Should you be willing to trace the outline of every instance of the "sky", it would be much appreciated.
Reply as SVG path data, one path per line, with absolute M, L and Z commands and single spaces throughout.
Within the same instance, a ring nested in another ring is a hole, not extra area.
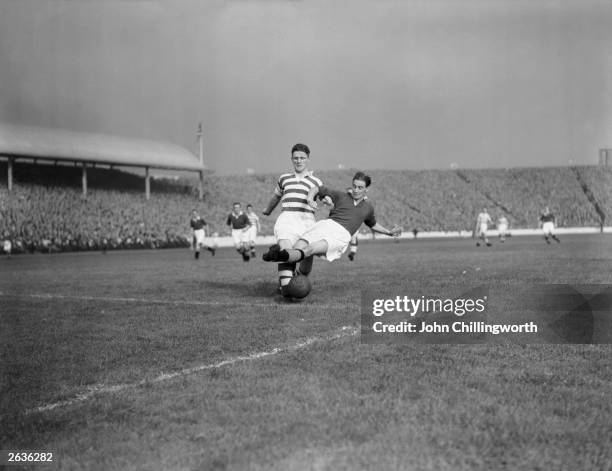
M 217 174 L 276 173 L 290 168 L 290 149 L 296 141 L 310 146 L 312 169 L 438 169 L 595 164 L 601 147 L 612 147 L 612 2 L 587 0 L 405 0 L 0 0 L 0 121 L 173 142 L 197 153 L 196 132 L 199 121 L 204 127 L 204 161 Z

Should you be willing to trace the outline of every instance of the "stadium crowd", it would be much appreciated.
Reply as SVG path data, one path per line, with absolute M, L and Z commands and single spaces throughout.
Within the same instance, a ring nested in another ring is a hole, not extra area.
M 186 247 L 191 243 L 190 212 L 196 208 L 208 224 L 207 233 L 229 234 L 225 221 L 234 201 L 252 204 L 258 214 L 265 207 L 276 182 L 277 175 L 205 176 L 205 199 L 198 202 L 194 183 L 186 180 L 153 184 L 150 200 L 145 199 L 143 177 L 116 170 L 92 170 L 91 187 L 86 198 L 82 197 L 78 169 L 66 176 L 66 168 L 59 168 L 42 175 L 35 165 L 22 165 L 10 194 L 5 181 L 0 183 L 0 240 L 10 240 L 14 252 L 43 252 L 145 248 Z M 503 214 L 510 220 L 511 227 L 536 228 L 541 210 L 548 205 L 557 217 L 559 227 L 600 226 L 612 211 L 612 169 L 603 167 L 562 167 L 556 168 L 402 171 L 381 170 L 369 172 L 374 183 L 369 195 L 381 220 L 403 221 L 405 231 L 471 231 L 475 215 L 486 206 L 494 220 Z M 339 189 L 347 187 L 354 169 L 315 172 L 328 187 Z M 275 217 L 261 217 L 261 235 L 271 234 Z M 326 208 L 319 208 L 317 218 L 325 217 Z

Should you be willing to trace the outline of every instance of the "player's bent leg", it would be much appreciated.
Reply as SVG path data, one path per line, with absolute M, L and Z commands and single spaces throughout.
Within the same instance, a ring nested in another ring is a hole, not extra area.
M 299 265 L 298 272 L 303 275 L 307 276 L 311 273 L 314 260 L 314 257 L 311 255 L 302 260 Z M 303 239 L 299 239 L 296 243 L 293 248 L 296 249 L 304 250 L 305 247 L 308 246 L 308 242 Z
M 293 276 L 295 269 L 295 263 L 290 263 L 287 262 L 278 264 L 278 270 L 279 286 L 282 294 L 283 287 L 288 284 Z M 278 261 L 278 254 L 282 248 L 292 248 L 292 241 L 288 239 L 280 239 L 277 244 L 273 245 L 266 254 L 261 255 L 264 261 Z
M 313 266 L 314 258 L 313 256 L 309 256 L 300 262 L 298 270 L 299 273 L 303 275 L 307 276 L 311 273 Z
M 279 285 L 281 289 L 281 294 L 283 288 L 290 282 L 295 270 L 296 264 L 291 262 L 284 262 L 278 264 Z

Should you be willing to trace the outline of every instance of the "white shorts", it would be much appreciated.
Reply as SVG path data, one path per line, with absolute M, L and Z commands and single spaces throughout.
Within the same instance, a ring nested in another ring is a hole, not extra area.
M 243 229 L 232 229 L 232 236 L 235 246 L 239 246 L 249 241 L 248 236 L 248 232 Z
M 12 245 L 10 240 L 5 240 L 3 244 L 3 248 L 6 253 L 10 252 L 12 248 Z
M 325 219 L 316 222 L 313 227 L 300 237 L 310 243 L 316 242 L 324 239 L 328 245 L 327 251 L 324 257 L 327 261 L 332 261 L 341 257 L 346 250 L 351 240 L 351 234 L 342 226 L 336 222 L 330 219 Z
M 505 234 L 507 231 L 507 225 L 499 225 L 498 228 L 498 232 L 501 234 Z
M 555 227 L 553 222 L 544 222 L 542 228 L 544 234 L 554 234 L 555 232 Z
M 274 228 L 274 235 L 277 241 L 285 239 L 289 240 L 292 245 L 300 239 L 302 235 L 312 227 L 315 223 L 315 219 L 314 214 L 307 212 L 282 211 L 277 219 Z
M 486 235 L 488 227 L 487 224 L 480 224 L 479 227 L 478 235 Z
M 200 229 L 198 230 L 194 230 L 195 243 L 195 247 L 197 248 L 203 245 L 205 245 L 204 238 L 205 240 L 205 233 L 204 229 Z
M 253 242 L 256 240 L 257 234 L 257 227 L 254 225 L 252 225 L 246 232 L 246 237 L 249 242 Z

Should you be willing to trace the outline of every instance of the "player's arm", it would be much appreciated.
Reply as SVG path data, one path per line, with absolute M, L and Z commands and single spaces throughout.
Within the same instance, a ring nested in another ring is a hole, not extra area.
M 281 200 L 281 196 L 275 193 L 270 200 L 267 206 L 266 207 L 262 212 L 263 215 L 267 216 L 271 214 Z
M 398 237 L 402 232 L 402 227 L 398 225 L 394 225 L 392 229 L 388 229 L 383 226 L 380 223 L 376 223 L 376 224 L 370 227 L 371 230 L 378 233 L 394 237 Z
M 313 208 L 317 208 L 317 204 L 315 200 L 315 198 L 319 193 L 319 187 L 317 186 L 313 186 L 313 187 L 309 189 L 307 197 L 308 204 Z

